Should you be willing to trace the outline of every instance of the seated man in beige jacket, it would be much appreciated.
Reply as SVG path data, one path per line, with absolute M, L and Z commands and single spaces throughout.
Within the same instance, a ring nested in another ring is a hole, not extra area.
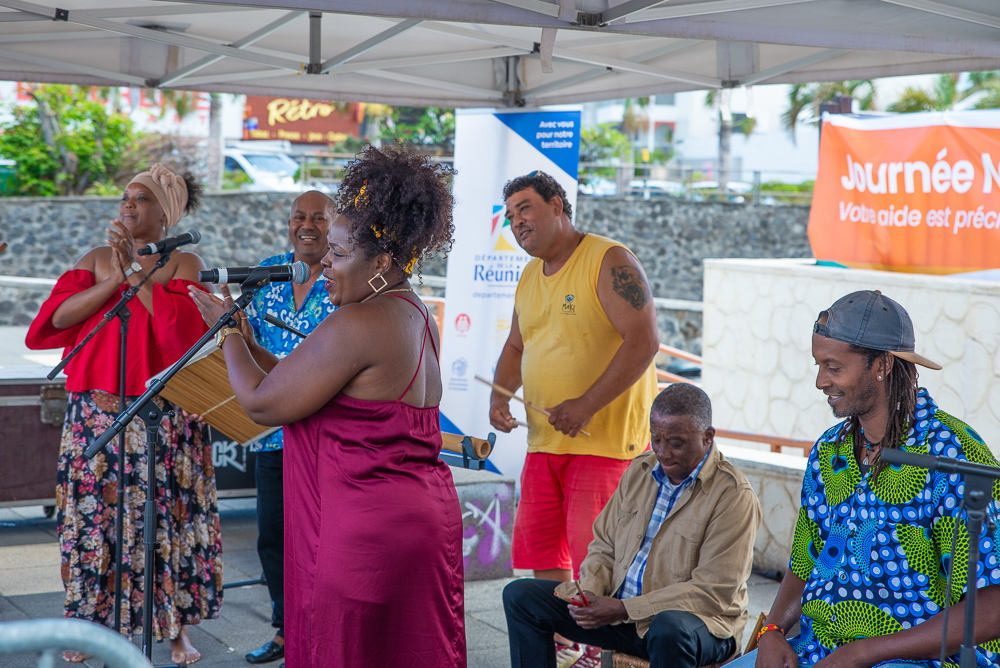
M 503 593 L 510 643 L 512 668 L 556 667 L 554 632 L 576 642 L 648 658 L 653 667 L 692 668 L 725 660 L 734 654 L 747 619 L 747 580 L 750 575 L 753 543 L 761 521 L 761 506 L 746 478 L 715 448 L 710 399 L 701 389 L 689 384 L 673 384 L 658 395 L 651 408 L 651 451 L 638 456 L 627 468 L 613 496 L 593 525 L 594 537 L 581 568 L 582 597 L 573 583 L 526 579 L 510 582 Z

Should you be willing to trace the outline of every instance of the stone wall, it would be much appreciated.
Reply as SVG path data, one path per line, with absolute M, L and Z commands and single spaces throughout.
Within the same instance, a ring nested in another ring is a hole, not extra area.
M 812 254 L 806 234 L 809 208 L 802 206 L 773 206 L 691 202 L 668 198 L 657 199 L 580 197 L 577 205 L 576 220 L 580 229 L 613 238 L 628 246 L 642 262 L 656 297 L 701 301 L 702 296 L 703 259 L 708 258 L 811 258 Z
M 762 506 L 762 522 L 755 541 L 753 567 L 758 570 L 784 573 L 787 569 L 801 497 L 801 488 L 807 460 L 803 457 L 765 452 L 720 443 L 720 452 L 741 471 L 750 483 Z
M 739 204 L 685 202 L 672 199 L 652 200 L 581 197 L 577 203 L 576 222 L 582 230 L 615 238 L 630 247 L 644 264 L 655 297 L 698 301 L 702 300 L 702 261 L 706 258 L 749 257 L 811 257 L 805 232 L 808 215 L 807 207 L 752 206 Z M 0 239 L 8 242 L 9 250 L 0 257 L 0 275 L 54 278 L 70 268 L 83 251 L 104 243 L 105 227 L 117 214 L 118 198 L 0 198 Z M 177 233 L 196 227 L 203 235 L 196 250 L 208 266 L 243 266 L 288 249 L 286 224 L 291 197 L 285 193 L 223 193 L 206 196 L 200 211 L 178 223 Z M 660 326 L 664 342 L 693 351 L 700 350 L 700 313 L 671 309 L 660 313 Z M 0 288 L 0 325 L 27 324 L 44 295 Z M 424 275 L 445 276 L 446 260 L 437 256 L 424 263 Z

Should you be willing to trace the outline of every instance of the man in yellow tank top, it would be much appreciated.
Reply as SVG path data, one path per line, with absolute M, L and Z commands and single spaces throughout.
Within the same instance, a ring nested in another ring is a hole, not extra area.
M 515 520 L 512 553 L 514 568 L 534 570 L 536 578 L 567 581 L 576 575 L 593 537 L 592 524 L 613 493 L 629 462 L 645 450 L 650 440 L 648 414 L 657 389 L 653 359 L 660 345 L 651 291 L 640 263 L 626 247 L 609 239 L 576 230 L 571 221 L 571 208 L 563 188 L 551 176 L 538 171 L 509 181 L 504 188 L 506 214 L 518 244 L 534 258 L 524 269 L 518 284 L 511 330 L 496 367 L 494 383 L 513 391 L 524 385 L 524 399 L 551 412 L 550 417 L 528 410 L 528 452 L 521 478 L 521 497 Z M 491 397 L 490 417 L 492 426 L 506 433 L 517 427 L 509 412 L 509 399 L 495 390 Z

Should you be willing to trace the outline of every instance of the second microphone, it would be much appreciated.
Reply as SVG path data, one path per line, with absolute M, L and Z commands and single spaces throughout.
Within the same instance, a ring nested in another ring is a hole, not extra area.
M 291 282 L 301 285 L 310 279 L 310 267 L 301 261 L 286 265 L 250 267 L 213 268 L 199 272 L 198 281 L 218 284 L 229 283 L 243 283 L 252 273 L 264 270 L 271 282 Z

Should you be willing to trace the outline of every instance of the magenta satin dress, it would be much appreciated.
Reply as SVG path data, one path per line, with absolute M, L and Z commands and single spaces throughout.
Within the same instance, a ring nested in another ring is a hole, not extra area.
M 397 401 L 365 401 L 339 394 L 315 414 L 284 429 L 285 566 L 285 628 L 287 668 L 466 667 L 461 513 L 450 470 L 438 457 L 442 445 L 438 406 L 419 408 Z

